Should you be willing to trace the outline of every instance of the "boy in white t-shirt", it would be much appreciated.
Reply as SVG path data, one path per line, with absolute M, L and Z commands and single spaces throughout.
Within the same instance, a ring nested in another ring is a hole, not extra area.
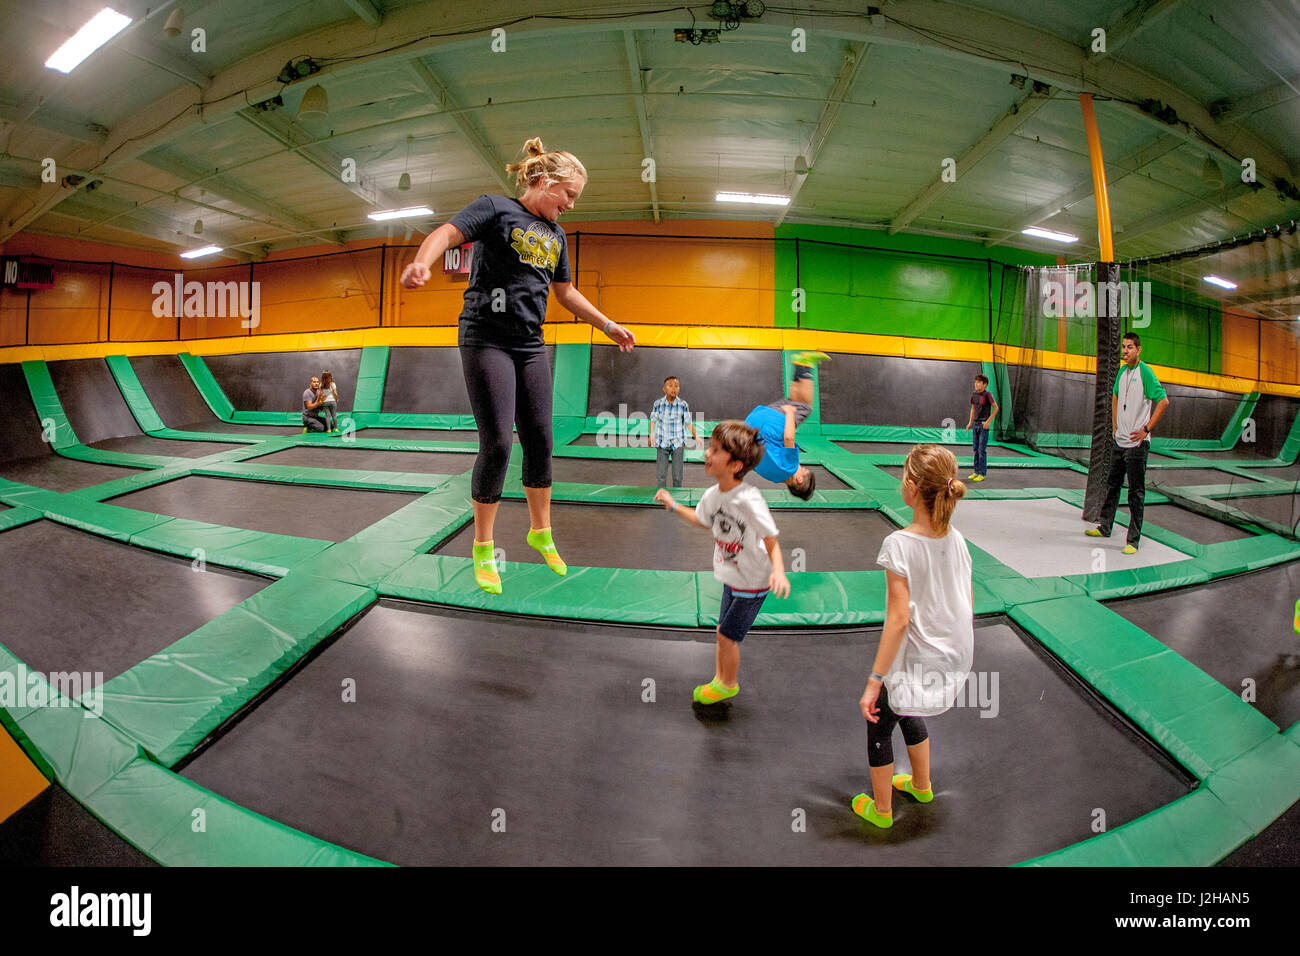
M 882 829 L 892 826 L 892 790 L 908 793 L 921 804 L 933 800 L 928 732 L 923 717 L 939 715 L 952 707 L 970 672 L 973 655 L 973 607 L 972 562 L 964 537 L 949 523 L 958 500 L 966 493 L 965 484 L 957 479 L 957 462 L 952 452 L 936 444 L 914 446 L 905 461 L 902 489 L 903 502 L 913 510 L 913 523 L 885 538 L 877 562 L 886 569 L 887 589 L 886 620 L 870 677 L 859 705 L 868 725 L 868 749 L 873 798 L 862 792 L 851 799 L 854 812 Z M 891 735 L 896 724 L 902 731 L 912 768 L 912 773 L 895 774 Z
M 716 638 L 716 672 L 711 682 L 694 688 L 694 701 L 711 706 L 738 694 L 739 647 L 758 614 L 769 591 L 784 599 L 789 593 L 789 583 L 784 570 L 777 529 L 760 490 L 741 481 L 764 454 L 755 429 L 739 421 L 724 421 L 715 427 L 705 454 L 705 471 L 718 481 L 704 493 L 694 511 L 676 504 L 667 489 L 659 489 L 654 499 L 687 521 L 712 531 L 715 539 L 714 575 L 724 586 Z

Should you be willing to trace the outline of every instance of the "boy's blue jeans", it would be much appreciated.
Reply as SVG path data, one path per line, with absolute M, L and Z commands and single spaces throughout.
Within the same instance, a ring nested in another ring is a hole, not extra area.
M 657 487 L 664 488 L 670 459 L 672 463 L 672 487 L 681 487 L 683 480 L 684 454 L 684 445 L 680 445 L 670 449 L 663 447 L 657 448 Z
M 974 473 L 983 476 L 987 476 L 987 448 L 989 437 L 989 432 L 982 422 L 975 422 L 971 428 L 974 453 Z

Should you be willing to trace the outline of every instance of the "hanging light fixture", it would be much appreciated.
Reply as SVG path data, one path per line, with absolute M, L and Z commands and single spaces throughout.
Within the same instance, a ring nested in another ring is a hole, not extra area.
M 398 188 L 401 191 L 408 191 L 411 187 L 411 178 L 407 169 L 409 166 L 409 153 L 412 137 L 407 135 L 407 144 L 406 161 L 404 165 L 404 171 L 399 179 Z
M 297 118 L 301 120 L 308 119 L 323 119 L 328 113 L 328 100 L 326 92 L 321 85 L 313 85 L 304 95 L 297 112 Z
M 193 231 L 193 235 L 201 235 L 203 230 L 203 222 L 201 218 L 195 220 Z
M 169 14 L 164 27 L 164 34 L 169 37 L 175 37 L 180 35 L 182 31 L 184 17 L 182 9 L 177 7 Z
M 1217 189 L 1223 187 L 1224 183 L 1221 171 L 1218 166 L 1208 154 L 1202 168 L 1201 175 L 1201 179 L 1208 187 Z

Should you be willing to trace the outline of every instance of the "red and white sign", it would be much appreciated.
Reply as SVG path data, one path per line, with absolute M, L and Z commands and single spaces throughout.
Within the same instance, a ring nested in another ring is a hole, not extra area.
M 445 274 L 469 274 L 471 270 L 471 264 L 473 243 L 466 243 L 457 248 L 449 248 L 444 254 L 443 270 Z

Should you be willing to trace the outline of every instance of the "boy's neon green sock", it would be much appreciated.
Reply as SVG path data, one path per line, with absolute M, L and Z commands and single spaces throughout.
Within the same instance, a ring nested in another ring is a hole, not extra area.
M 880 828 L 892 828 L 892 814 L 882 814 L 877 810 L 873 799 L 869 797 L 864 793 L 859 793 L 853 797 L 851 806 L 856 814 Z
M 541 529 L 530 530 L 527 536 L 527 543 L 541 553 L 550 569 L 559 575 L 563 576 L 567 574 L 567 565 L 560 557 L 552 537 L 551 527 Z
M 708 705 L 715 704 L 738 695 L 739 686 L 728 688 L 715 678 L 706 684 L 695 687 L 693 693 L 693 698 L 695 702 Z
M 479 587 L 486 592 L 494 594 L 502 594 L 501 580 L 497 570 L 494 552 L 494 540 L 480 542 L 476 540 L 473 544 L 473 556 L 475 580 Z
M 931 788 L 924 790 L 919 790 L 912 785 L 912 774 L 901 773 L 893 775 L 892 786 L 898 791 L 907 793 L 914 797 L 918 802 L 925 803 L 931 802 L 934 797 L 932 783 Z
M 815 366 L 821 362 L 829 360 L 830 356 L 824 352 L 813 350 L 806 350 L 793 353 L 790 360 L 795 364 L 810 366 Z

